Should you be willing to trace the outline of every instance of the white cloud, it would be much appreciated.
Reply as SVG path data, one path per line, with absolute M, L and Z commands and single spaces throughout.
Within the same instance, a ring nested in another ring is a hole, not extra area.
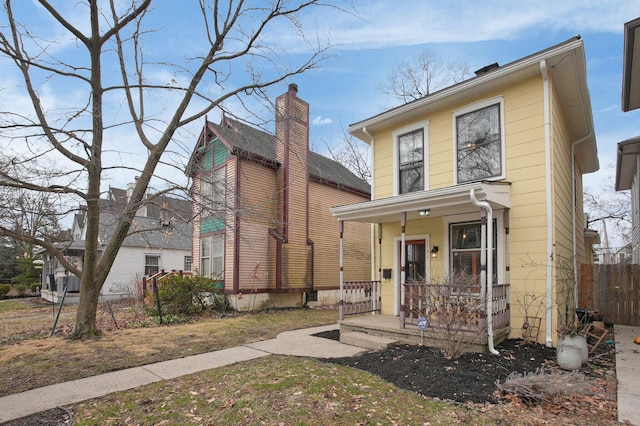
M 328 125 L 332 124 L 333 122 L 333 120 L 329 118 L 318 116 L 317 116 L 312 120 L 312 124 L 317 126 Z
M 580 0 L 568 0 L 561 2 L 554 0 L 543 0 L 535 2 L 520 2 L 516 4 L 495 0 L 481 2 L 455 1 L 438 1 L 406 0 L 402 2 L 390 2 L 384 0 L 354 2 L 357 12 L 353 15 L 324 12 L 332 19 L 323 19 L 327 26 L 321 29 L 324 33 L 331 34 L 331 41 L 344 49 L 357 49 L 380 48 L 392 46 L 405 46 L 428 43 L 473 42 L 492 40 L 506 40 L 531 37 L 532 32 L 569 32 L 575 34 L 593 32 L 621 33 L 625 22 L 640 16 L 640 2 L 603 1 L 586 3 Z M 318 17 L 308 16 L 309 22 Z

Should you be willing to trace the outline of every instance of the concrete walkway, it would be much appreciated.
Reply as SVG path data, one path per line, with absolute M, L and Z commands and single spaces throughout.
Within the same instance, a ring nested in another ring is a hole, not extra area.
M 119 391 L 126 390 L 163 380 L 167 380 L 202 371 L 275 354 L 323 358 L 346 357 L 359 355 L 367 350 L 328 339 L 311 336 L 317 333 L 326 331 L 337 330 L 339 326 L 335 324 L 326 326 L 283 332 L 274 339 L 249 344 L 233 348 L 147 365 L 39 388 L 0 398 L 0 423 L 16 419 L 60 406 L 68 405 Z M 615 325 L 617 392 L 618 420 L 640 426 L 640 345 L 634 344 L 634 339 L 640 336 L 640 327 Z
M 349 357 L 364 353 L 364 349 L 340 343 L 336 341 L 312 336 L 316 333 L 339 329 L 338 324 L 284 332 L 273 339 L 249 344 L 233 348 L 142 366 L 34 389 L 0 398 L 0 423 L 20 418 L 61 406 L 67 405 L 164 380 L 172 379 L 205 370 L 216 368 L 273 354 L 281 354 L 320 358 Z
M 618 414 L 618 421 L 623 422 L 627 421 L 631 424 L 640 426 L 640 345 L 634 343 L 635 338 L 640 337 L 640 327 L 636 326 L 631 326 L 615 325 L 614 330 L 616 353 L 617 400 Z

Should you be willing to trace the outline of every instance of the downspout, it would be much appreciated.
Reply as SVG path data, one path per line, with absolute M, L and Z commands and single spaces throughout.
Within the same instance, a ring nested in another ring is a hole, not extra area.
M 487 246 L 480 249 L 486 250 L 487 257 L 486 288 L 486 300 L 488 347 L 491 354 L 498 355 L 500 354 L 494 347 L 493 325 L 492 320 L 493 313 L 492 300 L 493 270 L 493 211 L 491 205 L 485 201 L 479 201 L 476 196 L 474 189 L 470 189 L 470 198 L 473 204 L 484 209 L 487 214 L 487 238 L 486 236 Z
M 578 273 L 577 250 L 577 234 L 576 227 L 577 223 L 576 210 L 577 206 L 576 199 L 577 188 L 576 187 L 576 172 L 575 149 L 576 145 L 577 145 L 592 137 L 592 133 L 590 131 L 589 134 L 583 138 L 571 144 L 571 160 L 572 182 L 572 197 L 573 201 L 572 208 L 572 239 L 573 261 L 574 283 L 574 306 L 578 309 Z
M 543 95 L 545 154 L 545 166 L 546 206 L 546 227 L 547 231 L 546 238 L 547 242 L 546 251 L 546 327 L 546 347 L 553 347 L 552 333 L 553 319 L 552 313 L 553 301 L 553 265 L 552 261 L 553 255 L 553 222 L 551 164 L 551 144 L 550 101 L 550 84 L 546 60 L 540 61 L 540 68 L 543 80 Z

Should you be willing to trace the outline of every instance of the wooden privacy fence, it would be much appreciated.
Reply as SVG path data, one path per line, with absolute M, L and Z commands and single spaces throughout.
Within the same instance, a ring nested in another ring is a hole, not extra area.
M 602 315 L 605 323 L 640 326 L 640 264 L 608 264 L 606 265 L 582 265 L 581 270 L 578 307 L 596 311 Z

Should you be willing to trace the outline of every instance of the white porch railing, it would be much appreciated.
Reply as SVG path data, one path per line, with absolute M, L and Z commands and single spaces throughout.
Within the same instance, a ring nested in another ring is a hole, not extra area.
M 438 329 L 447 328 L 463 331 L 486 333 L 487 318 L 486 313 L 486 304 L 477 286 L 457 286 L 446 284 L 429 284 L 417 282 L 404 284 L 405 292 L 405 301 L 401 308 L 400 321 L 400 328 L 405 328 L 406 324 L 417 325 L 420 317 L 428 319 L 429 327 Z M 508 297 L 509 284 L 500 284 L 492 287 L 492 323 L 494 330 L 510 326 L 510 307 Z
M 353 281 L 349 282 L 344 282 L 343 289 L 339 303 L 339 314 L 340 320 L 344 320 L 344 316 L 361 314 L 371 312 L 380 312 L 380 292 L 381 288 L 380 281 Z

